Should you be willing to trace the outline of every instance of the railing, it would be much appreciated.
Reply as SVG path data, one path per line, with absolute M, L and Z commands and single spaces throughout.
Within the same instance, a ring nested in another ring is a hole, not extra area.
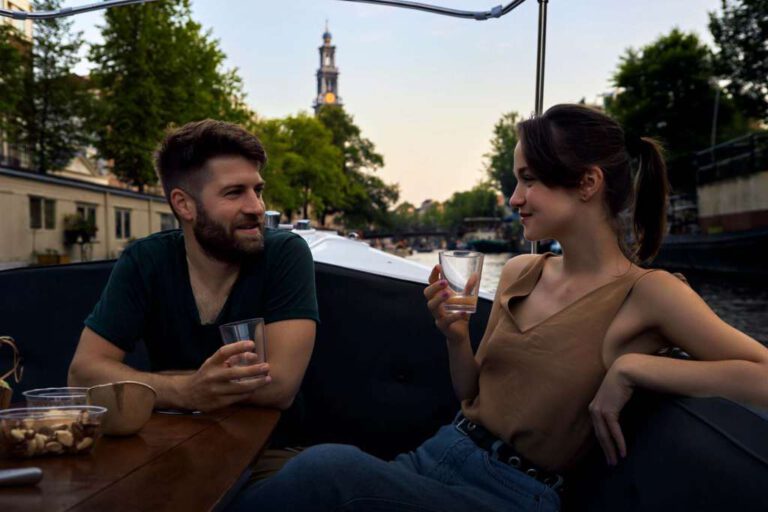
M 740 137 L 696 153 L 694 158 L 697 171 L 697 181 L 699 185 L 750 174 L 762 171 L 768 171 L 768 132 L 759 132 Z
M 4 149 L 2 142 L 0 142 L 0 166 L 23 170 L 32 170 L 32 153 L 19 146 L 6 144 Z

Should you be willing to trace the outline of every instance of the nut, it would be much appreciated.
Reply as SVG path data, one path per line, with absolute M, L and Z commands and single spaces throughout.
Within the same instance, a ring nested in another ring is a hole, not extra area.
M 21 429 L 13 429 L 9 432 L 13 440 L 17 442 L 23 441 L 25 438 L 25 431 Z
M 54 434 L 55 439 L 62 445 L 66 447 L 71 447 L 74 443 L 74 437 L 72 433 L 67 430 L 57 430 Z
M 36 446 L 35 448 L 36 452 L 43 452 L 48 439 L 47 437 L 41 434 L 35 434 L 34 441 L 34 442 Z
M 89 448 L 93 445 L 93 438 L 91 437 L 85 437 L 78 443 L 76 447 L 77 451 L 83 451 Z
M 25 455 L 29 457 L 35 455 L 36 451 L 37 444 L 33 440 L 27 442 L 26 447 Z
M 46 452 L 56 453 L 60 453 L 63 452 L 64 448 L 61 443 L 55 441 L 51 441 L 51 442 L 46 443 L 44 448 Z

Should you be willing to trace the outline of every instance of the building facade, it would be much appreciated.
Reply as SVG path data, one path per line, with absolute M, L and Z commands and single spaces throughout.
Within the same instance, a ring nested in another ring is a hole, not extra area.
M 22 166 L 27 167 L 31 164 L 28 152 L 24 151 L 20 148 L 9 143 L 4 133 L 0 130 L 0 165 Z M 0 25 L 11 25 L 16 29 L 19 37 L 18 43 L 21 48 L 28 48 L 31 43 L 33 34 L 32 24 L 32 20 L 20 20 L 4 17 L 0 17 Z M 16 11 L 31 11 L 31 5 L 29 0 L 0 0 L 0 8 Z
M 339 95 L 338 82 L 339 71 L 336 65 L 335 58 L 336 48 L 332 43 L 332 36 L 326 23 L 326 29 L 323 35 L 323 45 L 319 47 L 320 64 L 317 74 L 317 95 L 313 106 L 316 113 L 322 105 L 343 105 Z
M 64 263 L 72 261 L 116 258 L 130 241 L 159 231 L 176 228 L 178 224 L 164 197 L 160 195 L 145 194 L 126 189 L 53 174 L 41 174 L 24 170 L 0 167 L 0 269 L 40 263 Z M 67 240 L 66 229 L 67 217 L 77 215 L 96 225 L 96 236 L 88 242 Z M 75 172 L 78 166 L 73 166 L 70 172 Z
M 32 36 L 32 20 L 18 20 L 4 17 L 0 17 L 0 24 L 9 24 L 13 26 L 22 34 L 24 39 L 31 42 Z M 29 12 L 31 9 L 31 4 L 29 0 L 0 0 L 0 5 L 4 9 L 15 11 L 22 11 Z

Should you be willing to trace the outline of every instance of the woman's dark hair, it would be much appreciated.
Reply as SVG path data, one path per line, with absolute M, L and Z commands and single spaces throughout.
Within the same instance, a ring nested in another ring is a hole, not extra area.
M 200 121 L 188 123 L 178 128 L 170 130 L 162 142 L 155 155 L 156 168 L 168 200 L 173 189 L 180 188 L 197 198 L 204 182 L 207 161 L 224 156 L 240 156 L 254 164 L 260 171 L 268 161 L 263 146 L 257 137 L 238 125 L 221 121 L 207 119 Z
M 517 129 L 523 152 L 530 171 L 547 187 L 577 188 L 585 171 L 593 165 L 603 170 L 605 185 L 605 200 L 622 247 L 630 258 L 638 262 L 650 261 L 657 253 L 666 230 L 666 207 L 669 188 L 666 167 L 659 144 L 651 138 L 627 138 L 620 125 L 613 119 L 596 109 L 576 104 L 562 104 L 551 107 L 543 115 L 518 123 Z M 619 224 L 620 213 L 631 205 L 633 209 L 634 247 L 629 250 L 624 243 Z M 634 158 L 640 160 L 633 186 L 631 163 Z

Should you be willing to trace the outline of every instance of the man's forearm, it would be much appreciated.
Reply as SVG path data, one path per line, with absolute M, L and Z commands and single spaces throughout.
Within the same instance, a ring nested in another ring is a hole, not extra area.
M 247 403 L 254 405 L 265 407 L 270 407 L 285 410 L 289 408 L 292 404 L 298 391 L 295 387 L 279 380 L 272 379 L 272 381 L 267 385 L 255 390 L 247 399 Z
M 185 376 L 191 372 L 176 372 L 154 373 L 138 371 L 120 362 L 105 358 L 101 358 L 97 361 L 84 361 L 71 365 L 68 377 L 68 385 L 88 387 L 106 383 L 130 380 L 145 383 L 154 388 L 157 393 L 156 407 L 168 407 L 189 408 L 182 390 Z

